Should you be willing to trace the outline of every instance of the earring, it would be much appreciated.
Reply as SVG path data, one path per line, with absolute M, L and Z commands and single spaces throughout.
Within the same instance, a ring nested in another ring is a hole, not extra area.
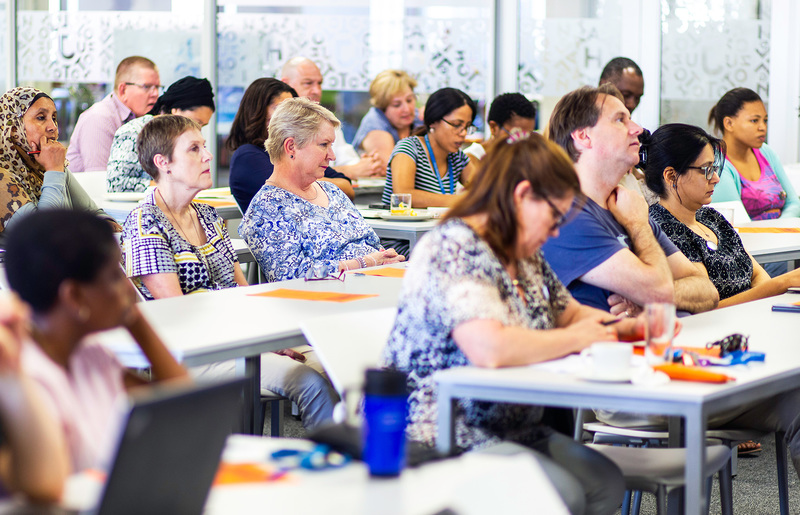
M 294 155 L 290 155 L 290 159 L 294 159 Z
M 430 129 L 429 127 L 429 132 L 432 133 L 436 130 L 432 127 Z
M 77 315 L 79 321 L 85 323 L 90 317 L 91 313 L 89 308 L 85 306 L 81 306 L 78 310 Z

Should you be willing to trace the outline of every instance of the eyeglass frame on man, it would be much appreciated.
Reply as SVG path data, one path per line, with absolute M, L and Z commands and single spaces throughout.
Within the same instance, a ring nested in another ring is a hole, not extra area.
M 163 85 L 153 84 L 143 84 L 131 82 L 125 82 L 125 85 L 136 86 L 142 89 L 147 93 L 149 93 L 155 89 L 159 94 L 163 92 L 164 88 Z
M 442 117 L 442 121 L 444 122 L 454 129 L 458 133 L 462 131 L 466 131 L 466 135 L 470 135 L 474 134 L 477 130 L 474 124 L 467 122 L 465 127 L 460 124 L 455 124 L 443 118 Z

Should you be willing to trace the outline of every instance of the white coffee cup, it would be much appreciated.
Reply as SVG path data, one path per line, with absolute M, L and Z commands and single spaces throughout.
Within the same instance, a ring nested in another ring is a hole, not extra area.
M 597 342 L 580 352 L 586 364 L 586 378 L 604 381 L 625 381 L 630 379 L 631 373 L 632 344 L 619 342 Z

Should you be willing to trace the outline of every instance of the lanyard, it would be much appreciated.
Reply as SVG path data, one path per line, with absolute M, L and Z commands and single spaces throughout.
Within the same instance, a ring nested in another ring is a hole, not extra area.
M 427 133 L 424 137 L 433 171 L 438 181 L 441 193 L 446 194 L 442 180 L 438 170 L 438 167 Z M 451 161 L 450 162 L 449 155 L 447 161 L 450 190 L 450 195 L 454 194 L 454 173 Z

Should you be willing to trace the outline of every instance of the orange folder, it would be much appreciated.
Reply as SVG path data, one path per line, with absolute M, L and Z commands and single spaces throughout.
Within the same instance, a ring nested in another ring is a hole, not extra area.
M 364 275 L 386 277 L 403 278 L 405 274 L 405 269 L 395 268 L 382 268 L 378 269 L 358 270 L 350 272 L 359 275 Z
M 213 483 L 214 486 L 224 485 L 254 483 L 259 483 L 271 481 L 278 481 L 287 478 L 287 474 L 278 473 L 270 467 L 256 463 L 236 463 L 234 464 L 222 462 L 219 467 Z
M 739 227 L 735 229 L 737 229 L 739 233 L 800 233 L 800 228 L 792 227 Z
M 379 296 L 376 294 L 356 294 L 332 292 L 323 292 L 302 290 L 282 289 L 275 290 L 261 293 L 249 294 L 249 296 L 254 296 L 302 300 L 320 301 L 337 302 L 341 303 Z

